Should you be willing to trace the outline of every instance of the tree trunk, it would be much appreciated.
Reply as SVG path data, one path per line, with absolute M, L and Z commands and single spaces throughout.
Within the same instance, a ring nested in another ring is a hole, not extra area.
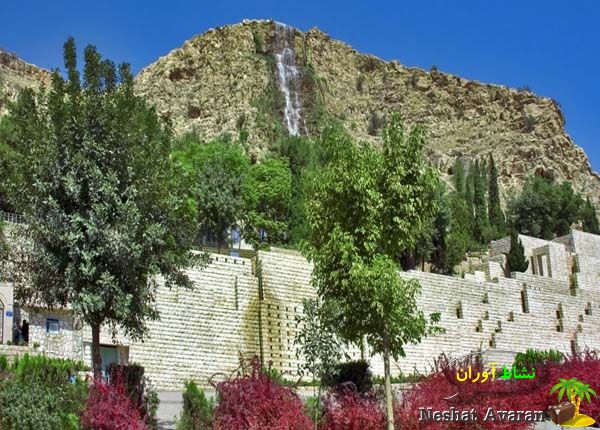
M 101 377 L 101 366 L 100 343 L 100 324 L 96 323 L 91 326 L 92 332 L 92 359 L 94 378 L 97 379 Z
M 386 407 L 387 417 L 387 430 L 394 430 L 393 396 L 391 382 L 390 357 L 390 342 L 389 335 L 386 330 L 384 334 L 383 341 L 384 350 L 383 353 L 384 364 L 385 386 Z
M 361 360 L 366 361 L 365 342 L 364 336 L 361 335 L 360 342 L 360 352 Z

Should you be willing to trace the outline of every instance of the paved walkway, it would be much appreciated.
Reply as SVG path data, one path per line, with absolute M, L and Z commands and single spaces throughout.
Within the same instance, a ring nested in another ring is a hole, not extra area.
M 175 430 L 175 419 L 179 417 L 183 406 L 182 393 L 178 391 L 175 392 L 159 392 L 158 395 L 160 402 L 157 413 L 157 417 L 159 425 L 159 430 Z

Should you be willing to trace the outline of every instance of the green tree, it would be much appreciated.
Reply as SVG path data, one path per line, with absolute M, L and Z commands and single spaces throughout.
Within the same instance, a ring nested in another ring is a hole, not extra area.
M 480 243 L 485 243 L 485 231 L 488 226 L 488 217 L 486 205 L 486 197 L 485 193 L 486 187 L 484 172 L 484 168 L 480 165 L 479 161 L 475 161 L 470 170 L 470 176 L 472 176 L 473 186 L 473 205 L 474 213 L 473 232 L 475 240 Z
M 465 258 L 465 254 L 470 245 L 471 239 L 469 220 L 469 211 L 466 202 L 458 193 L 454 192 L 446 196 L 445 203 L 449 213 L 449 222 L 443 251 L 438 268 L 441 273 L 452 274 L 455 266 L 459 264 Z
M 580 209 L 584 204 L 582 198 L 574 191 L 568 182 L 557 184 L 551 180 L 535 176 L 528 179 L 525 183 L 522 191 L 510 205 L 511 220 L 518 232 L 547 240 L 551 240 L 556 237 L 568 234 L 572 225 L 580 219 L 581 213 Z
M 180 419 L 177 423 L 176 430 L 209 430 L 213 428 L 212 425 L 215 405 L 213 399 L 207 399 L 203 390 L 198 388 L 197 383 L 188 380 L 185 384 L 185 390 L 182 394 L 183 400 L 183 406 Z
M 529 266 L 529 263 L 525 255 L 524 247 L 521 240 L 518 238 L 518 234 L 515 229 L 511 229 L 511 244 L 509 252 L 507 256 L 508 273 L 513 272 L 526 272 Z
M 103 60 L 93 45 L 86 48 L 82 81 L 77 66 L 75 42 L 70 38 L 64 45 L 64 58 L 68 79 L 64 80 L 56 70 L 53 74 L 50 92 L 24 90 L 8 114 L 15 132 L 10 143 L 17 154 L 10 167 L 15 178 L 9 189 L 11 201 L 28 222 L 27 235 L 30 245 L 25 259 L 21 260 L 16 291 L 19 300 L 56 306 L 68 306 L 92 329 L 92 354 L 94 373 L 99 377 L 101 365 L 99 345 L 101 325 L 117 326 L 134 339 L 143 337 L 147 322 L 159 317 L 154 305 L 159 273 L 168 285 L 192 286 L 184 271 L 196 259 L 189 251 L 194 235 L 194 206 L 182 195 L 170 157 L 171 139 L 169 131 L 162 126 L 155 111 L 134 94 L 132 74 L 128 65 L 122 63 L 117 70 L 112 62 Z
M 554 239 L 555 223 L 555 216 L 558 211 L 557 199 L 553 192 L 552 184 L 546 179 L 536 176 L 527 179 L 522 191 L 511 204 L 510 212 L 514 227 L 519 233 L 548 240 Z
M 0 211 L 9 212 L 14 212 L 14 209 L 8 200 L 7 187 L 10 181 L 11 170 L 9 168 L 10 161 L 15 155 L 14 151 L 8 143 L 13 135 L 14 131 L 14 128 L 8 118 L 0 118 Z
M 453 168 L 453 181 L 456 191 L 459 195 L 464 196 L 465 192 L 466 178 L 464 163 L 463 159 L 459 157 L 455 160 Z
M 196 203 L 198 222 L 202 234 L 212 236 L 216 239 L 220 253 L 221 245 L 225 245 L 228 229 L 242 221 L 245 215 L 242 187 L 250 168 L 250 160 L 239 144 L 223 139 L 216 139 L 204 145 L 195 135 L 187 135 L 178 140 L 172 157 L 182 172 L 182 181 L 185 181 L 187 189 Z
M 569 182 L 562 182 L 559 186 L 554 183 L 551 183 L 556 193 L 558 212 L 554 215 L 555 225 L 554 234 L 557 236 L 563 236 L 569 234 L 571 230 L 571 226 L 578 221 L 580 221 L 581 209 L 585 204 L 585 202 L 578 193 L 576 193 Z
M 470 166 L 468 171 L 469 171 L 465 181 L 465 191 L 464 196 L 465 202 L 468 208 L 471 213 L 471 218 L 473 218 L 474 211 L 473 207 L 474 201 L 474 177 L 472 173 L 472 166 Z
M 292 174 L 287 160 L 280 158 L 267 158 L 260 163 L 252 166 L 243 185 L 242 190 L 246 212 L 245 223 L 243 227 L 244 236 L 256 249 L 265 243 L 283 243 L 286 239 L 290 207 L 292 196 Z
M 584 231 L 587 232 L 598 235 L 600 235 L 600 226 L 597 215 L 596 209 L 595 207 L 588 197 L 581 210 L 581 215 L 580 215 L 582 222 Z
M 493 156 L 490 153 L 489 162 L 489 171 L 488 194 L 488 213 L 489 223 L 495 230 L 495 237 L 491 237 L 490 239 L 497 239 L 504 236 L 506 232 L 506 220 L 500 204 L 500 197 L 498 179 L 498 173 Z
M 9 248 L 6 242 L 4 231 L 4 223 L 0 218 L 0 280 L 6 280 L 6 265 L 8 261 Z
M 335 310 L 316 299 L 304 299 L 303 304 L 303 310 L 302 315 L 296 317 L 296 322 L 301 326 L 293 342 L 298 345 L 297 356 L 303 360 L 298 372 L 302 375 L 308 374 L 313 378 L 319 379 L 318 392 L 315 386 L 312 394 L 319 400 L 326 375 L 330 374 L 341 359 L 342 343 L 337 335 L 334 324 L 335 318 Z M 313 408 L 313 421 L 316 429 L 318 425 L 319 408 Z
M 422 129 L 417 127 L 407 134 L 398 115 L 394 114 L 383 134 L 383 151 L 378 151 L 369 145 L 357 146 L 348 136 L 340 135 L 330 138 L 331 160 L 317 181 L 313 181 L 311 198 L 308 204 L 308 217 L 311 230 L 309 256 L 314 262 L 314 279 L 324 303 L 332 303 L 341 311 L 335 322 L 341 336 L 348 341 L 359 344 L 364 334 L 374 353 L 382 353 L 384 361 L 386 402 L 388 429 L 393 429 L 393 397 L 391 387 L 390 358 L 404 356 L 406 343 L 418 343 L 439 319 L 439 314 L 433 314 L 430 322 L 417 306 L 416 299 L 420 290 L 419 281 L 405 279 L 399 276 L 399 261 L 403 254 L 414 247 L 417 233 L 424 223 L 433 217 L 435 209 L 433 200 L 425 197 L 433 195 L 437 180 L 422 154 L 424 142 Z
M 307 186 L 315 175 L 318 175 L 320 170 L 327 162 L 328 157 L 326 148 L 323 143 L 327 138 L 321 138 L 313 140 L 306 137 L 294 136 L 290 136 L 281 139 L 277 148 L 277 152 L 280 156 L 288 159 L 292 176 L 292 195 L 290 206 L 288 232 L 288 243 L 296 245 L 308 238 L 308 227 L 306 219 L 306 212 Z M 325 135 L 331 131 L 325 131 Z
M 442 249 L 444 245 L 448 221 L 448 213 L 446 209 L 444 200 L 445 188 L 443 183 L 439 182 L 433 194 L 427 197 L 435 202 L 435 212 L 432 218 L 425 221 L 416 233 L 415 243 L 413 248 L 406 251 L 400 260 L 403 270 L 414 270 L 419 264 L 422 270 L 424 270 L 425 262 L 430 261 L 433 265 L 438 255 L 438 250 Z

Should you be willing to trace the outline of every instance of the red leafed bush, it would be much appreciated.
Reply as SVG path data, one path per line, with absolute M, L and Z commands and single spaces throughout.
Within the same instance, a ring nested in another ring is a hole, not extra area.
M 329 395 L 325 402 L 325 407 L 322 430 L 384 430 L 386 423 L 386 416 L 383 409 L 382 402 L 374 395 L 365 394 L 361 395 L 350 389 L 343 389 L 340 391 Z
M 450 369 L 433 375 L 413 388 L 395 407 L 395 423 L 404 430 L 413 430 L 440 429 L 440 423 L 419 421 L 419 408 L 430 408 L 434 411 L 445 411 L 453 407 L 461 411 L 475 409 L 479 420 L 477 423 L 467 423 L 461 422 L 443 423 L 443 427 L 450 430 L 478 428 L 499 429 L 523 429 L 533 427 L 530 423 L 482 421 L 490 407 L 495 411 L 545 411 L 550 406 L 558 403 L 556 395 L 550 396 L 550 389 L 562 378 L 570 379 L 574 376 L 595 389 L 600 388 L 600 361 L 596 355 L 588 353 L 581 356 L 571 357 L 561 364 L 550 362 L 536 368 L 536 378 L 531 380 L 503 381 L 498 379 L 481 384 L 465 382 L 460 384 L 455 380 L 456 369 Z M 593 399 L 591 404 L 582 402 L 581 412 L 598 420 L 600 416 L 600 399 Z M 458 392 L 450 401 L 444 399 Z M 482 369 L 472 364 L 475 372 Z
M 312 421 L 305 415 L 302 402 L 291 389 L 277 385 L 268 376 L 261 372 L 258 360 L 254 360 L 251 375 L 244 376 L 220 383 L 216 387 L 219 398 L 219 404 L 215 410 L 214 423 L 214 430 L 312 430 Z
M 86 430 L 149 430 L 141 417 L 138 409 L 132 403 L 128 396 L 125 385 L 122 383 L 111 384 L 97 379 L 90 388 L 89 394 L 85 409 L 81 418 L 82 427 Z
M 588 385 L 600 395 L 600 359 L 596 353 L 592 352 L 586 352 L 580 355 L 567 358 L 565 362 L 561 364 L 550 363 L 547 367 L 548 378 L 547 385 L 542 388 L 540 394 L 546 401 L 546 407 L 557 404 L 558 403 L 556 394 L 548 396 L 552 386 L 559 382 L 560 378 L 570 379 L 571 378 L 576 378 Z M 596 397 L 591 397 L 591 404 L 586 401 L 582 401 L 581 406 L 581 413 L 590 416 L 600 423 L 600 398 Z

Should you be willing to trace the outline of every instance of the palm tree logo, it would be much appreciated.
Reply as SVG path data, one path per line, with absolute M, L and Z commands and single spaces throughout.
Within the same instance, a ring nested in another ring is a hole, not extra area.
M 586 427 L 594 424 L 595 420 L 587 415 L 579 413 L 582 400 L 586 400 L 590 404 L 592 396 L 597 398 L 597 394 L 589 385 L 575 378 L 568 379 L 561 378 L 559 382 L 550 390 L 550 395 L 557 393 L 559 403 L 566 394 L 570 403 L 563 403 L 555 407 L 550 407 L 549 412 L 552 419 L 555 423 L 567 427 Z

